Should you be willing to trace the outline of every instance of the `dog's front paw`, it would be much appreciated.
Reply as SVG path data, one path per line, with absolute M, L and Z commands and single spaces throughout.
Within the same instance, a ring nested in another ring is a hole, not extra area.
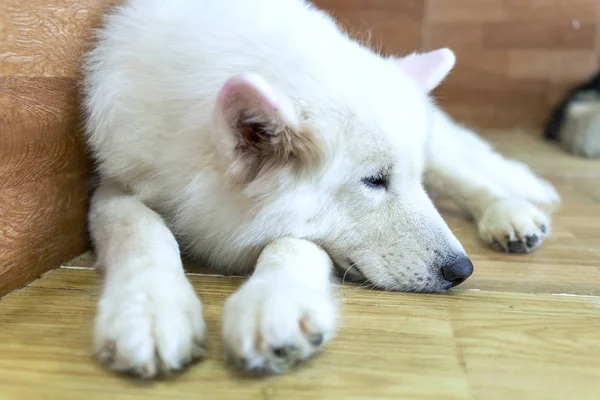
M 337 320 L 337 305 L 331 293 L 323 293 L 296 286 L 292 283 L 264 280 L 252 279 L 226 301 L 223 314 L 223 333 L 227 358 L 234 366 L 247 372 L 263 374 L 275 374 L 280 373 L 315 354 L 334 336 Z
M 503 199 L 494 202 L 487 208 L 478 223 L 479 236 L 486 243 L 499 250 L 511 253 L 528 253 L 540 246 L 550 229 L 550 221 L 547 215 L 530 203 L 519 199 Z
M 95 324 L 94 348 L 97 358 L 112 370 L 126 372 L 145 378 L 151 378 L 159 374 L 166 375 L 182 369 L 193 361 L 202 357 L 205 353 L 205 325 L 202 314 L 202 306 L 192 287 L 181 270 L 153 272 L 147 270 L 140 271 L 139 275 L 126 277 L 120 281 L 113 281 L 107 284 L 99 304 Z

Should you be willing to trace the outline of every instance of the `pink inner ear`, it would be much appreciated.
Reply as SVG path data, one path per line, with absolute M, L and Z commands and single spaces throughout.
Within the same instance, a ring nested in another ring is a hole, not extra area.
M 273 119 L 292 128 L 297 128 L 298 120 L 296 113 L 292 104 L 284 95 L 280 95 L 272 86 L 259 75 L 252 73 L 244 73 L 232 77 L 223 85 L 217 99 L 216 116 L 219 120 L 224 121 L 231 126 L 236 123 L 236 119 L 243 114 L 249 117 L 256 117 L 260 116 L 267 119 Z
M 417 53 L 411 54 L 403 58 L 395 59 L 396 64 L 414 78 L 424 89 L 428 91 L 432 90 L 439 85 L 452 69 L 455 63 L 455 54 L 450 50 L 445 48 L 421 54 Z
M 226 113 L 233 107 L 239 106 L 236 102 L 243 101 L 245 106 L 255 111 L 274 112 L 278 111 L 280 106 L 280 102 L 275 92 L 262 78 L 255 74 L 250 73 L 233 76 L 225 83 L 220 92 L 217 101 L 219 108 Z

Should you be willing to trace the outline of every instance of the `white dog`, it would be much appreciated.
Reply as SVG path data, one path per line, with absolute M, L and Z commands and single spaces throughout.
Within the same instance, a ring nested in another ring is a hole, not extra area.
M 439 292 L 463 282 L 473 271 L 464 250 L 434 207 L 422 184 L 455 200 L 475 217 L 482 240 L 508 252 L 527 252 L 537 247 L 550 230 L 549 218 L 531 202 L 556 203 L 557 193 L 522 164 L 504 159 L 470 132 L 458 126 L 431 103 L 428 94 L 454 67 L 454 54 L 447 48 L 400 59 L 384 58 L 349 38 L 328 15 L 301 0 L 131 0 L 107 16 L 96 46 L 86 59 L 84 89 L 88 141 L 102 179 L 91 203 L 90 228 L 105 281 L 96 319 L 95 349 L 100 360 L 113 369 L 149 377 L 177 370 L 203 355 L 206 336 L 201 303 L 184 275 L 179 249 L 211 266 L 229 273 L 255 272 L 226 303 L 223 313 L 223 335 L 228 355 L 241 369 L 278 373 L 317 352 L 334 335 L 338 315 L 331 277 L 334 264 L 349 278 L 368 281 L 385 290 Z

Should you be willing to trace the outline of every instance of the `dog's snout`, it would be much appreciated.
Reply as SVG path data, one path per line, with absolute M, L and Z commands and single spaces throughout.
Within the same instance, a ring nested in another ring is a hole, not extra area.
M 450 262 L 443 265 L 441 269 L 444 278 L 451 283 L 451 287 L 454 287 L 464 282 L 473 272 L 473 265 L 471 261 L 468 257 L 463 257 L 461 258 Z

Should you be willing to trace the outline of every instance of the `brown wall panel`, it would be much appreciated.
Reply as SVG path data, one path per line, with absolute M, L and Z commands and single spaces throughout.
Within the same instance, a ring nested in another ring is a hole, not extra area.
M 87 204 L 86 179 L 90 167 L 82 141 L 77 100 L 77 83 L 80 58 L 88 44 L 92 26 L 97 24 L 105 6 L 115 1 L 35 0 L 0 0 L 0 297 L 87 249 L 85 219 Z
M 566 88 L 587 78 L 597 70 L 599 57 L 597 49 L 600 3 L 596 0 L 427 0 L 425 12 L 426 18 L 424 49 L 431 49 L 444 46 L 452 48 L 457 53 L 457 66 L 446 82 L 439 89 L 442 104 L 458 119 L 476 126 L 487 127 L 540 127 L 555 101 L 562 96 Z
M 403 54 L 421 47 L 424 10 L 424 0 L 315 0 L 312 2 L 319 7 L 326 10 L 332 15 L 357 39 L 367 41 L 372 46 L 385 52 Z
M 89 164 L 85 155 L 77 119 L 76 86 L 74 78 L 46 78 L 0 77 L 0 296 L 83 251 L 86 245 L 85 218 L 87 195 L 84 188 Z
M 374 43 L 387 52 L 404 54 L 417 50 L 429 50 L 441 47 L 450 47 L 457 53 L 457 66 L 448 79 L 435 93 L 442 105 L 461 121 L 479 127 L 540 127 L 554 102 L 563 95 L 566 88 L 587 78 L 598 69 L 600 56 L 600 2 L 595 0 L 412 0 L 317 0 L 317 4 L 330 11 L 352 32 L 370 32 Z

